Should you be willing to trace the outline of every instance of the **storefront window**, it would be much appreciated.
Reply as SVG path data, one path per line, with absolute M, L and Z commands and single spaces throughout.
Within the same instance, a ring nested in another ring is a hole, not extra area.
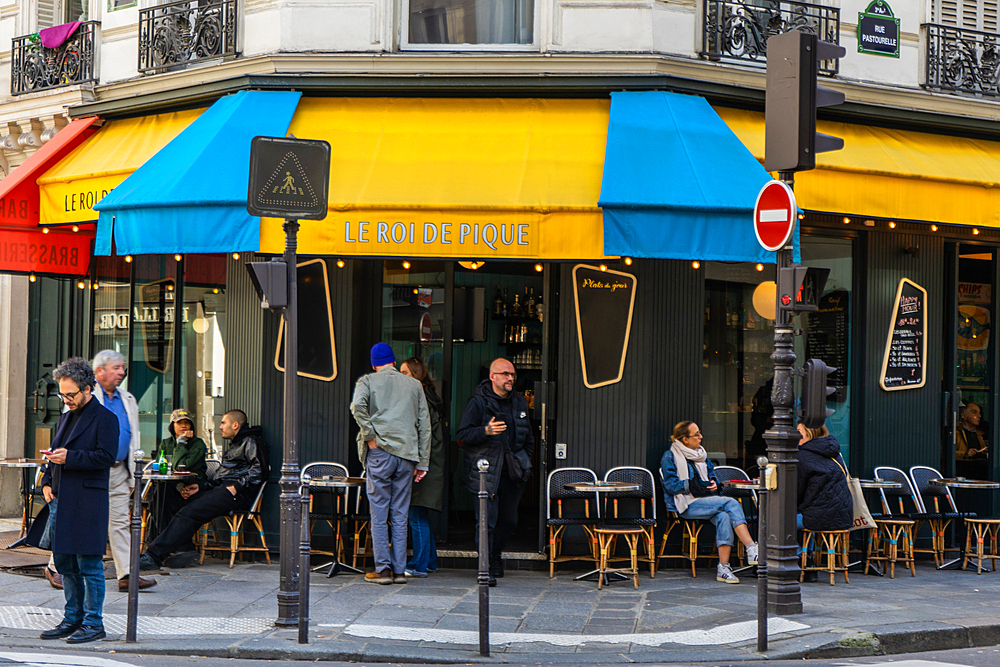
M 844 460 L 850 463 L 851 376 L 850 372 L 852 309 L 854 305 L 852 245 L 852 240 L 809 237 L 803 237 L 801 252 L 803 265 L 830 268 L 830 274 L 821 299 L 818 312 L 805 314 L 797 318 L 802 332 L 795 340 L 795 352 L 798 366 L 808 358 L 816 358 L 837 369 L 831 376 L 832 384 L 837 390 L 828 398 L 827 407 L 835 411 L 826 421 L 826 426 L 839 443 Z
M 407 0 L 406 5 L 407 30 L 407 46 L 432 45 L 531 45 L 534 40 L 534 0 Z
M 976 246 L 960 246 L 958 267 L 959 277 L 957 300 L 957 378 L 961 402 L 959 423 L 956 429 L 956 474 L 972 479 L 991 479 L 988 452 L 992 401 L 989 370 L 992 365 L 992 326 L 993 252 Z
M 382 341 L 392 346 L 398 364 L 411 357 L 418 357 L 424 361 L 438 394 L 442 396 L 442 385 L 444 337 L 443 329 L 444 325 L 445 270 L 443 262 L 412 262 L 409 269 L 405 268 L 400 260 L 384 263 L 382 326 Z
M 130 326 L 131 265 L 122 257 L 106 257 L 96 257 L 96 289 L 93 294 L 94 312 L 93 348 L 94 352 L 108 349 L 115 350 L 127 358 Z
M 703 410 L 700 428 L 704 436 L 703 445 L 712 461 L 717 464 L 734 465 L 755 474 L 756 458 L 767 449 L 762 434 L 771 424 L 770 394 L 774 367 L 769 357 L 773 349 L 774 265 L 732 264 L 709 262 L 706 266 L 706 295 L 704 329 L 703 383 Z

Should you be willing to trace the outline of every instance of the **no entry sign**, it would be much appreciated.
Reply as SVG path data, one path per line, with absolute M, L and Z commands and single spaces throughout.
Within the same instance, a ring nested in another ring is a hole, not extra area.
M 777 251 L 787 243 L 793 232 L 797 216 L 797 208 L 793 191 L 788 185 L 780 181 L 772 180 L 763 187 L 757 197 L 754 212 L 754 229 L 758 240 L 762 247 L 769 251 Z

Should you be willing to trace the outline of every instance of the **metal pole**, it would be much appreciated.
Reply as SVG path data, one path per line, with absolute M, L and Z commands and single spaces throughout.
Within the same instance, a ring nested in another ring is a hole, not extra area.
M 309 476 L 304 476 L 300 490 L 301 514 L 300 559 L 300 595 L 298 621 L 298 644 L 308 644 L 309 615 L 310 553 L 309 509 L 310 497 Z
M 769 463 L 776 464 L 777 492 L 767 494 L 768 532 L 767 548 L 768 576 L 768 612 L 781 616 L 802 613 L 795 521 L 796 513 L 797 445 L 800 437 L 793 423 L 794 391 L 792 380 L 792 367 L 796 359 L 794 352 L 793 312 L 782 308 L 777 294 L 774 335 L 774 351 L 770 358 L 774 364 L 774 383 L 772 393 L 772 403 L 774 407 L 774 426 L 765 433 Z M 777 252 L 777 271 L 792 265 L 792 247 L 790 243 Z M 780 172 L 780 180 L 794 187 L 794 172 Z
M 134 452 L 134 486 L 132 492 L 132 508 L 130 520 L 130 561 L 128 589 L 126 642 L 131 643 L 136 642 L 139 585 L 140 573 L 139 561 L 142 535 L 141 531 L 142 519 L 142 478 L 143 456 L 141 449 Z
M 479 494 L 479 572 L 478 576 L 479 592 L 479 632 L 480 654 L 485 657 L 490 657 L 489 638 L 489 594 L 488 590 L 489 578 L 489 545 L 488 522 L 488 498 L 486 477 L 490 465 L 486 459 L 480 459 L 477 464 L 480 475 Z
M 293 626 L 297 624 L 299 612 L 299 562 L 294 556 L 294 546 L 299 538 L 300 523 L 299 470 L 297 443 L 298 424 L 297 319 L 297 267 L 296 262 L 298 221 L 287 218 L 284 223 L 286 238 L 284 257 L 287 273 L 288 304 L 284 310 L 285 349 L 284 398 L 283 420 L 284 424 L 283 459 L 280 482 L 280 504 L 281 520 L 280 543 L 280 574 L 278 599 L 278 617 L 275 622 L 278 626 Z
M 758 615 L 757 634 L 757 651 L 762 653 L 768 650 L 767 626 L 768 622 L 767 595 L 767 533 L 766 510 L 767 489 L 764 483 L 766 466 L 768 461 L 766 457 L 762 456 L 756 460 L 759 468 L 758 495 L 758 541 L 759 549 L 757 571 L 757 611 Z

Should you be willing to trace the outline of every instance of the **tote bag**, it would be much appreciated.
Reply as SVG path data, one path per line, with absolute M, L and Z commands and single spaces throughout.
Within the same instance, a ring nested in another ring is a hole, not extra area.
M 875 522 L 867 506 L 859 480 L 850 476 L 844 467 L 837 461 L 838 468 L 839 466 L 846 476 L 853 505 L 853 524 L 850 530 L 870 529 L 875 527 Z

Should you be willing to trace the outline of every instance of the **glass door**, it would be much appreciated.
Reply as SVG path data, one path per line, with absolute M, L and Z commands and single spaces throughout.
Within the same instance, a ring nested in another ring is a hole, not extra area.
M 994 362 L 992 334 L 992 320 L 994 309 L 995 254 L 993 250 L 978 246 L 960 245 L 959 250 L 956 297 L 955 353 L 958 405 L 958 417 L 954 433 L 954 474 L 972 479 L 992 479 L 992 440 L 994 413 Z

